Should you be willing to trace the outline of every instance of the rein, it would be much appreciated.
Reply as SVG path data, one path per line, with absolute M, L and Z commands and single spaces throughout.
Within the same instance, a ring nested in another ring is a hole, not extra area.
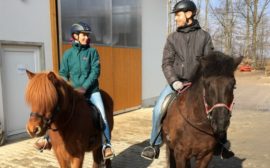
M 204 133 L 210 136 L 215 138 L 213 133 L 210 133 L 200 128 L 194 124 L 185 117 L 181 111 L 180 109 L 179 111 L 179 106 L 177 106 L 177 110 L 185 121 L 191 126 L 196 129 L 199 130 L 199 131 Z M 192 84 L 191 82 L 184 84 L 184 88 L 178 91 L 178 96 L 179 96 L 184 93 L 184 92 L 188 90 Z
M 230 105 L 226 105 L 225 103 L 218 103 L 214 104 L 211 108 L 207 103 L 205 97 L 205 88 L 203 91 L 203 99 L 204 103 L 205 111 L 207 115 L 208 120 L 208 122 L 210 118 L 211 120 L 210 113 L 211 112 L 216 108 L 224 107 L 225 108 L 231 113 L 232 113 L 233 105 L 234 105 L 234 101 L 231 102 Z M 200 128 L 187 119 L 179 109 L 178 105 L 177 108 L 177 109 L 180 114 L 185 121 L 191 126 L 196 129 L 206 134 L 215 138 L 214 134 L 212 133 L 210 133 Z M 193 84 L 190 82 L 184 84 L 184 88 L 178 91 L 178 96 L 179 96 L 189 89 L 189 87 Z

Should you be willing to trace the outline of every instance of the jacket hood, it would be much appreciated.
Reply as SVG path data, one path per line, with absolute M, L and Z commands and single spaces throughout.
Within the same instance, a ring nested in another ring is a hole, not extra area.
M 193 20 L 192 24 L 190 25 L 185 26 L 181 27 L 179 27 L 177 28 L 177 32 L 181 32 L 186 33 L 197 30 L 197 29 L 201 29 L 201 28 L 198 21 L 197 20 Z

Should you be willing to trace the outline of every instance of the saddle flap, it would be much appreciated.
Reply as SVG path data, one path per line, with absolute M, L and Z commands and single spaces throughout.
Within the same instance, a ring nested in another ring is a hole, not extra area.
M 162 119 L 165 115 L 168 107 L 171 103 L 172 102 L 176 99 L 177 95 L 174 91 L 173 93 L 171 93 L 165 97 L 164 101 L 161 106 L 161 109 Z

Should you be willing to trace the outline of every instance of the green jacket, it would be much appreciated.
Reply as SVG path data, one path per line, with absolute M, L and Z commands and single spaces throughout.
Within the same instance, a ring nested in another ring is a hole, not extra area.
M 86 89 L 86 95 L 89 95 L 95 92 L 99 91 L 99 85 L 98 80 L 100 73 L 100 68 L 99 55 L 96 49 L 92 48 L 88 45 L 82 45 L 76 42 L 72 42 L 72 48 L 68 49 L 64 54 L 62 60 L 59 73 L 65 80 L 70 81 L 72 86 L 76 88 L 82 87 Z

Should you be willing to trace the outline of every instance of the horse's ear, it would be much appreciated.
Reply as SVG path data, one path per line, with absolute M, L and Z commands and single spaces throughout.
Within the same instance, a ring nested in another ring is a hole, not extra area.
M 234 58 L 234 68 L 236 71 L 237 66 L 242 62 L 243 58 L 243 56 L 238 57 Z
M 29 79 L 32 79 L 35 75 L 36 74 L 26 69 L 26 72 Z
M 47 76 L 48 76 L 48 79 L 54 84 L 56 84 L 58 80 L 54 72 L 50 71 Z

